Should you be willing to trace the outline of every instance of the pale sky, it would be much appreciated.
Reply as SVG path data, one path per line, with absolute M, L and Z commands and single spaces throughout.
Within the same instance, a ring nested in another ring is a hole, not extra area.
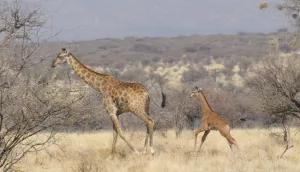
M 269 0 L 270 8 L 260 11 L 258 7 L 261 0 L 24 0 L 28 2 L 40 4 L 46 10 L 49 21 L 48 25 L 52 26 L 55 31 L 64 30 L 58 37 L 59 40 L 86 40 L 97 39 L 107 37 L 114 37 L 121 38 L 127 36 L 171 36 L 201 34 L 217 34 L 215 33 L 233 34 L 241 31 L 246 32 L 263 32 L 265 33 L 272 32 L 284 27 L 288 27 L 288 23 L 283 14 L 275 9 L 275 4 L 282 0 Z

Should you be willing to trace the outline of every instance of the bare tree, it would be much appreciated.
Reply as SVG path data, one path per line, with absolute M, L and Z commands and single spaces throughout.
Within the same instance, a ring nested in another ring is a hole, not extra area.
M 190 92 L 191 92 L 189 88 L 189 87 L 184 85 L 184 86 L 176 88 L 170 89 L 169 96 L 169 101 L 172 113 L 173 129 L 174 127 L 175 133 L 175 138 L 179 138 L 184 128 L 195 128 L 195 124 L 196 126 L 198 121 L 199 122 L 201 115 L 201 109 L 197 101 L 195 101 L 189 98 Z
M 174 106 L 175 104 L 176 110 L 174 116 L 174 122 L 175 136 L 177 140 L 180 136 L 184 127 L 185 115 L 183 111 L 184 106 L 186 105 L 188 92 L 184 89 L 176 92 L 174 90 L 173 95 L 175 92 L 176 99 L 172 99 L 174 100 L 172 102 Z
M 247 85 L 252 89 L 258 100 L 258 105 L 259 109 L 271 119 L 269 124 L 280 124 L 283 129 L 283 138 L 287 145 L 290 147 L 288 144 L 289 132 L 289 128 L 291 123 L 286 121 L 300 119 L 300 61 L 297 55 L 292 55 L 284 57 L 280 56 L 280 52 L 277 45 L 276 41 L 275 43 L 271 48 L 266 57 L 257 67 L 254 67 L 251 75 L 247 81 Z
M 276 54 L 274 54 L 264 59 L 264 60 L 258 67 L 254 68 L 252 76 L 248 80 L 248 86 L 253 89 L 259 96 L 262 102 L 261 107 L 263 111 L 269 114 L 274 115 L 281 118 L 283 116 L 292 116 L 300 119 L 300 106 L 299 101 L 300 87 L 300 70 L 299 61 L 296 55 L 284 58 Z
M 293 25 L 299 29 L 300 25 L 300 20 L 299 16 L 300 12 L 300 1 L 296 0 L 284 0 L 284 2 L 279 4 L 278 4 L 277 8 L 281 11 L 282 11 L 290 18 Z
M 41 11 L 37 8 L 32 8 L 18 0 L 13 1 L 5 1 L 1 4 L 0 15 L 0 32 L 3 36 L 0 46 L 0 138 L 0 170 L 7 171 L 14 168 L 14 165 L 20 161 L 28 152 L 36 152 L 46 148 L 51 144 L 55 142 L 54 136 L 56 131 L 65 125 L 74 122 L 69 120 L 70 117 L 77 114 L 81 114 L 87 110 L 88 99 L 84 99 L 84 94 L 75 90 L 70 85 L 66 86 L 56 81 L 56 70 L 50 79 L 45 82 L 41 82 L 48 72 L 49 67 L 43 67 L 43 71 L 39 71 L 39 75 L 32 75 L 37 72 L 36 67 L 43 64 L 44 59 L 52 54 L 48 52 L 41 52 L 41 46 L 47 39 L 40 39 L 45 36 L 42 31 L 44 24 Z

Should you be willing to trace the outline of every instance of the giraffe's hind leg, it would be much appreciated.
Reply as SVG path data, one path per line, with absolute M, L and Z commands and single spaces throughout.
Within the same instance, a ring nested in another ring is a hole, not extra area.
M 235 139 L 230 135 L 229 136 L 225 138 L 228 140 L 230 147 L 231 148 L 232 148 L 232 144 L 239 150 L 240 149 Z
M 142 119 L 143 117 L 144 119 L 142 120 L 144 120 L 147 126 L 147 131 L 146 135 L 144 148 L 146 152 L 148 149 L 148 141 L 149 139 L 150 151 L 153 155 L 155 152 L 155 151 L 153 147 L 153 138 L 154 124 L 154 120 L 152 119 L 147 115 L 143 115 Z
M 230 132 L 230 128 L 229 125 L 227 125 L 220 130 L 219 131 L 222 136 L 226 138 L 228 142 L 231 149 L 232 149 L 232 143 L 238 150 L 239 148 L 239 147 L 235 139 L 231 136 Z
M 145 139 L 144 148 L 144 152 L 147 152 L 148 148 L 148 141 L 150 146 L 150 148 L 149 146 L 150 151 L 152 154 L 156 152 L 155 151 L 153 147 L 153 136 L 154 124 L 154 120 L 150 117 L 149 116 L 147 112 L 143 111 L 133 111 L 134 114 L 145 122 L 147 130 Z
M 144 149 L 143 153 L 147 153 L 149 146 L 148 147 L 149 139 L 150 130 L 147 124 L 146 125 L 147 130 L 144 144 Z
M 232 150 L 232 143 L 227 139 L 230 149 Z
M 154 120 L 152 120 L 151 117 L 148 123 L 149 129 L 149 133 L 150 141 L 149 139 L 150 145 L 150 150 L 152 154 L 156 152 L 155 151 L 153 147 L 153 138 L 154 124 Z

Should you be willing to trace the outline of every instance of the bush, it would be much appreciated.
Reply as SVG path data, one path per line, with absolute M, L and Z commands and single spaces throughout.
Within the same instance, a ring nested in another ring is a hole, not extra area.
M 278 44 L 271 47 L 265 59 L 258 65 L 252 69 L 252 75 L 247 79 L 247 83 L 248 87 L 252 89 L 253 93 L 256 97 L 257 101 L 257 110 L 258 110 L 271 120 L 268 123 L 269 125 L 274 124 L 279 124 L 282 126 L 284 134 L 284 139 L 287 144 L 287 148 L 289 143 L 287 138 L 289 138 L 289 128 L 292 123 L 288 121 L 295 121 L 300 119 L 300 114 L 299 116 L 300 108 L 299 94 L 300 92 L 300 79 L 299 81 L 300 73 L 300 61 L 297 56 L 293 56 L 281 57 L 280 52 L 278 48 Z
M 89 100 L 85 98 L 84 93 L 74 90 L 68 85 L 64 86 L 56 82 L 57 70 L 51 75 L 46 76 L 50 66 L 46 67 L 43 61 L 48 57 L 50 53 L 46 51 L 40 51 L 41 45 L 47 40 L 43 40 L 44 35 L 34 34 L 38 30 L 43 30 L 44 24 L 40 9 L 30 8 L 21 1 L 15 0 L 11 2 L 4 2 L 1 7 L 0 32 L 4 38 L 0 44 L 0 112 L 0 169 L 4 171 L 12 171 L 17 163 L 29 153 L 43 150 L 56 141 L 54 136 L 58 130 L 63 129 L 64 126 L 72 125 L 74 121 L 68 120 L 73 116 L 84 112 L 90 113 L 88 105 L 90 104 Z M 43 132 L 43 137 L 39 136 Z M 37 70 L 39 66 L 40 70 Z
M 189 70 L 183 73 L 181 80 L 182 83 L 191 82 L 195 82 L 202 78 L 205 78 L 208 74 L 208 72 L 204 69 L 203 68 L 197 69 L 192 67 L 190 68 L 189 69 Z
M 162 54 L 164 52 L 163 49 L 160 48 L 153 45 L 141 43 L 136 43 L 131 50 L 132 51 L 145 53 L 149 53 Z

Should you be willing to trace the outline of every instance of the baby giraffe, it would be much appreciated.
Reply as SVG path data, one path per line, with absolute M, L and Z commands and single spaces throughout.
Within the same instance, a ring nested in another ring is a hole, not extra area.
M 195 151 L 199 151 L 200 151 L 203 144 L 206 139 L 207 136 L 211 130 L 218 130 L 222 136 L 226 138 L 228 142 L 231 149 L 232 149 L 232 144 L 237 148 L 239 149 L 237 143 L 234 138 L 230 135 L 230 131 L 229 122 L 217 114 L 210 106 L 201 88 L 195 87 L 195 88 L 191 95 L 189 96 L 190 98 L 194 96 L 199 96 L 201 103 L 202 113 L 202 117 L 200 123 L 200 127 L 194 131 L 195 137 L 194 143 L 194 147 Z M 202 137 L 201 143 L 198 150 L 197 150 L 196 145 L 197 147 L 197 137 L 199 133 L 203 132 L 204 130 L 204 134 Z

